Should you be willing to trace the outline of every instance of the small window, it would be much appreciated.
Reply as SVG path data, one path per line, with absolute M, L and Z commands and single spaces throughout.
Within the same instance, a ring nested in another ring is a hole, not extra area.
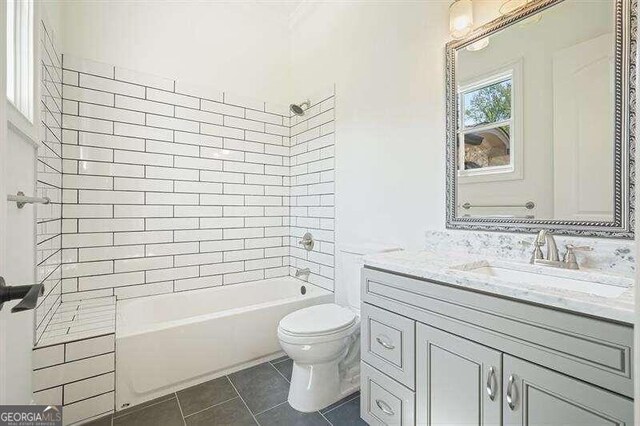
M 500 173 L 509 173 L 514 171 L 514 160 L 512 143 L 513 113 L 512 99 L 513 93 L 513 75 L 509 73 L 496 76 L 468 85 L 459 92 L 459 128 L 458 132 L 459 162 L 459 175 L 465 176 Z
M 6 4 L 7 10 L 7 97 L 17 110 L 31 122 L 33 121 L 34 73 L 34 7 L 33 0 L 7 0 Z

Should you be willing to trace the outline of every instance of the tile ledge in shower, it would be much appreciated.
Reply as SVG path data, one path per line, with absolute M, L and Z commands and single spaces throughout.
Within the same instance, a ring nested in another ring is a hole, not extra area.
M 62 302 L 57 308 L 33 349 L 96 337 L 115 333 L 116 298 L 112 296 L 99 298 Z

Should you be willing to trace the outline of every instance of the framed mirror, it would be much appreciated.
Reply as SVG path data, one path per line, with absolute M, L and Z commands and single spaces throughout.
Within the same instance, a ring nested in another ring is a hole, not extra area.
M 457 229 L 517 232 L 533 232 L 546 229 L 558 234 L 622 238 L 632 238 L 634 225 L 634 166 L 635 136 L 637 0 L 518 0 L 524 5 L 479 28 L 466 38 L 450 42 L 446 47 L 447 137 L 447 228 Z

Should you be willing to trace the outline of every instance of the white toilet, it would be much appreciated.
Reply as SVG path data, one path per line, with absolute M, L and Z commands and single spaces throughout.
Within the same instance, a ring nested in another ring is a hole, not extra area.
M 337 303 L 348 304 L 348 308 L 335 303 L 312 306 L 293 312 L 282 319 L 279 324 L 278 335 L 281 347 L 294 361 L 288 401 L 293 408 L 302 412 L 312 412 L 323 408 L 354 392 L 359 388 L 360 372 L 360 271 L 362 267 L 362 255 L 397 250 L 396 248 L 376 245 L 344 247 L 338 252 L 335 289 Z

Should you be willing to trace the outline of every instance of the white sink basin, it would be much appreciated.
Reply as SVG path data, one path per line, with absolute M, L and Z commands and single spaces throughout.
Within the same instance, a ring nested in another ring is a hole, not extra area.
M 450 268 L 452 270 L 482 276 L 489 276 L 514 284 L 537 285 L 591 294 L 607 298 L 617 298 L 627 291 L 632 281 L 626 278 L 578 271 L 558 269 L 542 266 L 519 264 L 510 264 L 506 262 L 495 262 L 481 261 Z

